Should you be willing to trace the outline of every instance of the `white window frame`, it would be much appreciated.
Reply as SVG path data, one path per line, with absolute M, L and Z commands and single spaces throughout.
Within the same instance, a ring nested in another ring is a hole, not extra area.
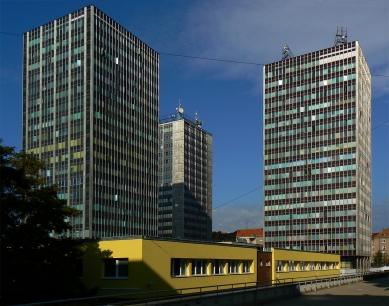
M 212 261 L 212 273 L 213 275 L 217 275 L 224 274 L 224 264 L 223 260 L 217 259 L 216 259 Z
M 307 270 L 308 266 L 307 268 L 307 263 L 303 261 L 301 261 L 300 264 L 300 270 L 303 271 L 307 271 L 308 269 Z
M 187 276 L 187 261 L 186 259 L 178 258 L 172 258 L 171 261 L 171 276 L 174 277 Z M 178 263 L 179 267 L 175 267 Z M 176 273 L 177 272 L 179 273 Z
M 288 261 L 288 271 L 296 271 L 296 266 L 295 261 Z
M 193 259 L 192 262 L 192 275 L 206 275 L 207 273 L 207 260 L 199 259 Z
M 283 272 L 284 270 L 283 271 L 284 266 L 283 261 L 276 261 L 276 272 Z
M 239 272 L 239 264 L 238 260 L 230 260 L 229 263 L 229 274 L 238 274 Z
M 311 271 L 315 271 L 316 269 L 316 262 L 311 262 L 310 265 L 310 269 Z
M 251 271 L 251 269 L 252 261 L 248 260 L 243 260 L 242 263 L 242 272 L 245 273 L 250 273 Z

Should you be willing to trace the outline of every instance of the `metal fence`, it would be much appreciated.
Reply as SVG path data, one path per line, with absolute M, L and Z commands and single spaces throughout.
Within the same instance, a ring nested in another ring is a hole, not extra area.
M 298 295 L 302 293 L 348 284 L 360 281 L 364 278 L 362 273 L 350 275 L 331 275 L 320 277 L 306 277 L 266 280 L 253 282 L 238 283 L 219 285 L 163 290 L 143 292 L 133 292 L 133 289 L 129 288 L 130 292 L 112 295 L 91 297 L 44 302 L 19 305 L 20 306 L 50 305 L 67 306 L 104 305 L 141 305 L 178 304 L 190 300 L 199 300 L 212 298 L 217 300 L 222 297 L 229 296 L 240 295 L 255 291 L 256 296 L 270 296 L 268 292 L 273 291 L 272 299 L 287 296 Z M 290 289 L 281 291 L 274 291 L 280 287 L 290 287 Z M 281 292 L 286 292 L 285 295 Z

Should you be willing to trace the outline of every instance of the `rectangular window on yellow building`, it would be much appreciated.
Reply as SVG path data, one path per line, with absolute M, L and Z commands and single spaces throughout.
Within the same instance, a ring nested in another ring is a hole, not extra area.
M 103 277 L 106 278 L 127 278 L 128 276 L 128 259 L 126 258 L 110 258 L 108 259 L 104 259 L 103 262 Z
M 212 261 L 212 274 L 216 274 L 214 275 L 220 274 L 224 274 L 224 262 L 221 260 L 217 259 Z
M 238 267 L 238 261 L 236 260 L 230 260 L 229 263 L 229 273 L 231 274 L 235 274 L 239 272 Z
M 187 275 L 187 262 L 185 259 L 173 258 L 171 260 L 171 275 L 174 276 L 183 276 Z
M 251 269 L 251 267 L 252 261 L 247 260 L 243 260 L 242 263 L 242 272 L 245 273 L 249 273 Z
M 192 275 L 198 275 L 207 274 L 207 261 L 205 260 L 192 260 Z

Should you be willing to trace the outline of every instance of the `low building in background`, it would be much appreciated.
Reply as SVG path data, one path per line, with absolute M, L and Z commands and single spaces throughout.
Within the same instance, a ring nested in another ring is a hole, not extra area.
M 378 251 L 381 251 L 382 257 L 382 264 L 384 265 L 388 265 L 389 263 L 389 251 L 388 253 L 389 245 L 389 228 L 385 228 L 381 232 L 372 234 L 372 260 Z
M 217 242 L 230 242 L 247 243 L 259 245 L 263 245 L 264 240 L 263 239 L 263 229 L 261 228 L 256 228 L 252 229 L 239 229 L 235 231 L 230 233 L 218 231 L 218 232 L 213 231 L 212 236 L 212 241 Z

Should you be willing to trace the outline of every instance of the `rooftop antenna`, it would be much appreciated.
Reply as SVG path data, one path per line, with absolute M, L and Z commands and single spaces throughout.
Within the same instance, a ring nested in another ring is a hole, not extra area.
M 203 121 L 198 119 L 198 113 L 196 109 L 195 118 L 195 122 L 198 127 L 202 127 L 201 126 L 203 123 Z
M 337 33 L 335 37 L 334 44 L 334 46 L 338 46 L 347 43 L 347 28 L 339 27 L 337 27 Z
M 176 108 L 177 114 L 177 119 L 181 119 L 184 112 L 184 108 L 183 110 L 181 103 L 181 99 L 179 99 L 179 106 L 180 107 Z
M 288 44 L 284 45 L 282 52 L 282 60 L 289 59 L 289 58 L 293 58 L 294 56 L 288 45 L 286 45 Z

